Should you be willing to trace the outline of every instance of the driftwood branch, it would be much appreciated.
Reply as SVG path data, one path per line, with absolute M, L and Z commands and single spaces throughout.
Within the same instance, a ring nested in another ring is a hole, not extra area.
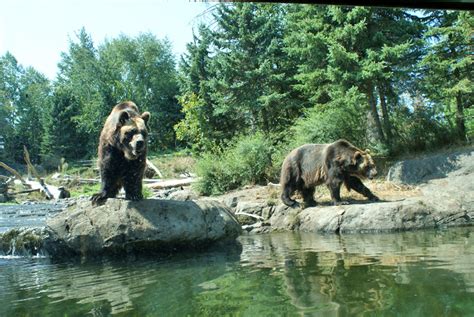
M 17 171 L 6 164 L 2 162 L 0 162 L 0 167 L 4 168 L 6 170 L 15 176 L 15 178 L 16 178 L 22 182 L 22 184 L 26 184 L 26 182 L 22 177 Z
M 42 190 L 39 188 L 34 188 L 36 189 L 31 189 L 22 191 L 9 193 L 8 195 L 12 195 L 12 196 L 20 194 L 30 193 L 33 192 L 38 192 Z
M 26 146 L 22 146 L 24 147 L 24 159 L 27 164 L 28 168 L 29 171 L 35 176 L 38 181 L 38 182 L 41 187 L 47 198 L 47 199 L 51 199 L 55 198 L 48 188 L 44 182 L 45 181 L 41 178 L 31 162 L 28 150 L 27 150 Z
M 156 166 L 148 159 L 146 159 L 146 163 L 148 168 L 152 169 L 158 176 L 159 178 L 163 178 L 163 175 L 162 174 Z

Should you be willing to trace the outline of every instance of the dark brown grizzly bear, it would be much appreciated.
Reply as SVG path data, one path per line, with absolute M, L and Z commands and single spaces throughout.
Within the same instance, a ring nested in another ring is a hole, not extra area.
M 329 188 L 334 205 L 343 204 L 340 197 L 340 189 L 343 182 L 349 190 L 353 189 L 359 193 L 374 201 L 380 200 L 361 182 L 360 178 L 367 178 L 371 179 L 376 176 L 377 172 L 374 162 L 369 154 L 357 148 L 345 140 L 342 139 L 330 144 L 307 144 L 299 147 L 291 151 L 285 159 L 282 165 L 280 183 L 282 187 L 282 193 L 281 198 L 284 204 L 288 206 L 298 206 L 297 202 L 290 198 L 297 189 L 303 196 L 305 207 L 317 205 L 314 199 L 315 186 L 325 184 Z
M 106 201 L 106 199 L 115 197 L 121 188 L 124 187 L 126 200 L 139 200 L 143 198 L 142 191 L 142 181 L 146 167 L 147 145 L 148 131 L 147 124 L 151 114 L 147 111 L 140 115 L 138 108 L 133 102 L 128 101 L 119 104 L 115 106 L 106 121 L 100 135 L 98 151 L 98 165 L 100 170 L 101 180 L 101 191 L 93 195 L 91 199 L 94 204 L 100 204 Z

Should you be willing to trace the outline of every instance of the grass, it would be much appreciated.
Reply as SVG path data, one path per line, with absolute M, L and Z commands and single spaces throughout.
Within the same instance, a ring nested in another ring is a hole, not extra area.
M 165 179 L 168 178 L 179 178 L 181 174 L 185 174 L 194 173 L 194 167 L 196 162 L 194 158 L 187 154 L 180 152 L 175 153 L 167 154 L 158 154 L 149 157 L 150 161 L 159 169 Z
M 86 184 L 68 188 L 71 194 L 71 197 L 90 196 L 100 191 L 100 185 L 101 184 L 98 183 L 94 184 Z

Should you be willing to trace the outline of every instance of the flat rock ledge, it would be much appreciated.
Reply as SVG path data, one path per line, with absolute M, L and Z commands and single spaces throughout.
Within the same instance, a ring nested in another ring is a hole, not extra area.
M 282 205 L 274 207 L 270 217 L 257 224 L 248 227 L 247 231 L 254 233 L 260 233 L 280 231 L 301 231 L 327 233 L 387 232 L 474 225 L 474 176 L 470 174 L 455 176 L 442 179 L 432 180 L 420 187 L 422 195 L 395 201 L 371 203 L 365 201 L 354 204 L 335 206 L 318 206 L 304 209 L 292 208 Z
M 46 227 L 33 229 L 15 229 L 2 235 L 0 240 L 3 251 L 6 254 L 13 249 L 26 251 L 21 253 L 35 255 L 37 251 L 42 251 L 53 257 L 61 257 L 78 256 L 85 258 L 101 255 L 110 255 L 117 256 L 133 254 L 142 254 L 146 255 L 163 252 L 172 252 L 182 249 L 194 249 L 204 248 L 214 244 L 232 242 L 241 234 L 241 227 L 228 208 L 218 202 L 208 201 L 176 201 L 151 199 L 135 202 L 118 199 L 109 199 L 104 205 L 93 207 L 89 201 L 79 201 L 72 204 L 46 222 Z
M 308 232 L 337 233 L 390 232 L 434 228 L 439 228 L 451 226 L 465 226 L 474 224 L 474 210 L 453 202 L 452 208 L 440 210 L 439 205 L 433 204 L 428 200 L 420 198 L 410 198 L 403 201 L 339 206 L 318 208 L 308 208 L 301 211 L 280 206 L 275 213 L 275 217 L 270 218 L 270 225 L 271 231 L 299 230 Z

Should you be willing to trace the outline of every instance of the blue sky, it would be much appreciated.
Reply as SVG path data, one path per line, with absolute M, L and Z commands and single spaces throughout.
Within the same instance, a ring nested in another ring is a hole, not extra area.
M 58 63 L 60 59 L 60 53 L 68 50 L 70 39 L 75 39 L 75 33 L 83 26 L 91 36 L 96 46 L 108 38 L 113 38 L 122 33 L 131 36 L 135 36 L 142 32 L 151 32 L 161 39 L 167 37 L 172 43 L 174 53 L 178 56 L 185 51 L 185 44 L 192 40 L 192 29 L 209 16 L 201 14 L 213 4 L 177 0 L 173 1 L 157 0 L 1 0 L 0 9 L 0 57 L 9 50 L 24 67 L 31 66 L 51 79 L 55 78 Z

